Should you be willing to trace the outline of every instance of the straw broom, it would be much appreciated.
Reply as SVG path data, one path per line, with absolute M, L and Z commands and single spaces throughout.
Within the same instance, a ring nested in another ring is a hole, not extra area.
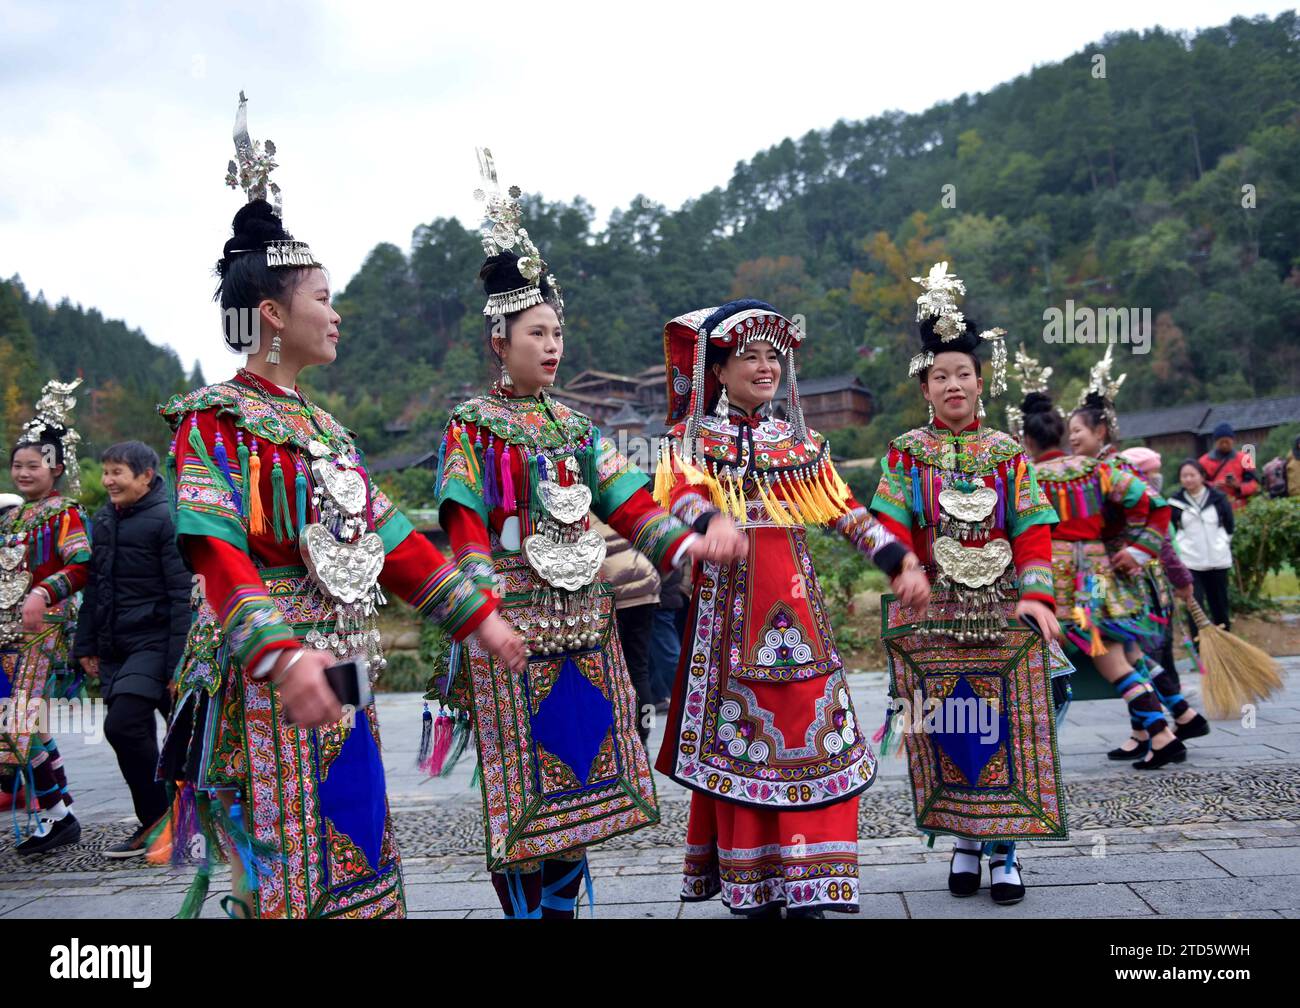
M 1239 717 L 1243 707 L 1267 698 L 1282 686 L 1280 668 L 1270 656 L 1260 649 L 1212 623 L 1194 599 L 1186 604 L 1198 631 L 1197 643 L 1205 670 L 1202 693 L 1207 713 L 1213 719 L 1229 719 Z

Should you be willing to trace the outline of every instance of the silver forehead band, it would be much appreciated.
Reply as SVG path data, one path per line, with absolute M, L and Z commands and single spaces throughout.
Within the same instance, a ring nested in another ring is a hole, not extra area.
M 272 241 L 264 244 L 264 248 L 235 249 L 228 252 L 227 256 L 246 253 L 265 251 L 266 257 L 266 265 L 273 268 L 286 267 L 317 267 L 321 265 L 315 258 L 307 243 L 299 241 Z
M 489 295 L 482 313 L 487 316 L 511 314 L 542 303 L 545 299 L 539 286 L 530 284 L 513 290 Z

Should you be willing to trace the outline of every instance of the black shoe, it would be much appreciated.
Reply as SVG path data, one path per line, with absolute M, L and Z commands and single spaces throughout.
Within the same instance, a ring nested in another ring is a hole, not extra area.
M 34 834 L 17 845 L 16 852 L 21 855 L 26 856 L 43 853 L 64 846 L 77 843 L 81 836 L 81 825 L 74 815 L 67 813 L 64 817 L 53 822 L 45 834 Z
M 1108 759 L 1116 761 L 1132 761 L 1140 759 L 1146 755 L 1150 748 L 1149 740 L 1138 740 L 1130 737 L 1130 741 L 1139 742 L 1135 748 L 1127 749 L 1121 746 L 1111 750 L 1107 754 Z
M 1154 770 L 1174 762 L 1182 763 L 1186 758 L 1186 748 L 1180 740 L 1176 739 L 1159 749 L 1153 749 L 1149 757 L 1132 764 L 1135 770 Z
M 119 859 L 142 856 L 147 852 L 147 838 L 153 827 L 149 826 L 142 826 L 125 839 L 103 850 L 103 854 L 106 858 Z
M 815 908 L 793 909 L 787 909 L 786 914 L 786 919 L 825 919 L 825 912 L 820 908 Z
M 739 915 L 749 919 L 780 919 L 782 915 L 782 904 L 778 903 L 769 903 L 752 912 L 746 913 Z
M 1209 734 L 1210 727 L 1206 719 L 1199 712 L 1192 720 L 1184 724 L 1174 724 L 1174 734 L 1178 740 L 1187 740 L 1202 737 Z
M 1023 881 L 1016 883 L 1004 881 L 997 881 L 1000 877 L 1004 879 L 1008 877 L 1005 872 L 999 877 L 999 869 L 1005 868 L 1007 859 L 1005 854 L 990 856 L 990 894 L 992 899 L 996 904 L 1006 906 L 1017 904 L 1025 898 L 1026 890 Z M 1023 873 L 1021 864 L 1018 860 L 1012 865 L 1018 873 Z
M 950 862 L 950 873 L 948 877 L 948 887 L 951 894 L 958 897 L 968 897 L 977 893 L 980 887 L 981 877 L 980 871 L 970 872 L 955 872 L 952 867 L 957 853 L 963 853 L 981 859 L 983 852 L 982 848 L 978 851 L 961 850 L 955 847 Z

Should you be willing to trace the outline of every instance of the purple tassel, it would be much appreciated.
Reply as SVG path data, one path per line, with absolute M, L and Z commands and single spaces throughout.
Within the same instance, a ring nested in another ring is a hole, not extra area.
M 484 481 L 485 485 L 485 502 L 489 510 L 500 506 L 501 502 L 494 439 L 489 439 L 485 457 Z
M 185 783 L 179 790 L 174 811 L 172 856 L 171 861 L 173 865 L 182 865 L 187 863 L 192 839 L 201 833 L 195 790 L 191 784 Z
M 996 517 L 995 524 L 998 529 L 1005 529 L 1005 489 L 1003 480 L 1000 474 L 995 479 L 995 487 L 996 498 L 995 513 Z
M 215 459 L 227 481 L 232 493 L 234 507 L 237 512 L 242 514 L 242 504 L 240 491 L 235 481 L 229 457 L 223 441 L 222 433 L 218 430 L 216 434 L 214 453 Z

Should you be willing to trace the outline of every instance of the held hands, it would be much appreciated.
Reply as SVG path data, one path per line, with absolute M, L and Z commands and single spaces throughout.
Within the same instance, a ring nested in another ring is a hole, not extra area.
M 97 678 L 99 674 L 99 660 L 97 656 L 81 657 L 79 661 L 80 666 L 87 675 L 93 678 Z
M 485 649 L 517 674 L 522 673 L 526 667 L 527 653 L 523 642 L 501 616 L 497 612 L 493 612 L 481 623 L 475 632 Z
M 902 605 L 910 609 L 918 619 L 925 616 L 928 609 L 930 594 L 930 584 L 915 555 L 909 553 L 904 559 L 902 568 L 890 582 L 891 589 Z
M 693 541 L 688 550 L 688 554 L 695 563 L 710 562 L 720 564 L 729 564 L 744 557 L 748 550 L 748 539 L 744 532 L 737 529 L 733 521 L 724 514 L 718 513 L 713 516 L 708 525 L 705 535 Z
M 46 596 L 42 590 L 33 590 L 27 596 L 23 603 L 22 610 L 22 625 L 25 632 L 36 633 L 41 630 L 48 607 Z
M 1059 641 L 1063 639 L 1060 625 L 1052 608 L 1039 601 L 1023 599 L 1016 605 L 1016 617 L 1027 616 L 1035 620 L 1038 626 L 1046 637 Z
M 323 671 L 337 660 L 329 650 L 301 649 L 286 649 L 281 652 L 271 672 L 270 679 L 275 685 L 287 720 L 296 727 L 306 729 L 318 728 L 338 722 L 343 716 L 342 706 L 327 681 Z

